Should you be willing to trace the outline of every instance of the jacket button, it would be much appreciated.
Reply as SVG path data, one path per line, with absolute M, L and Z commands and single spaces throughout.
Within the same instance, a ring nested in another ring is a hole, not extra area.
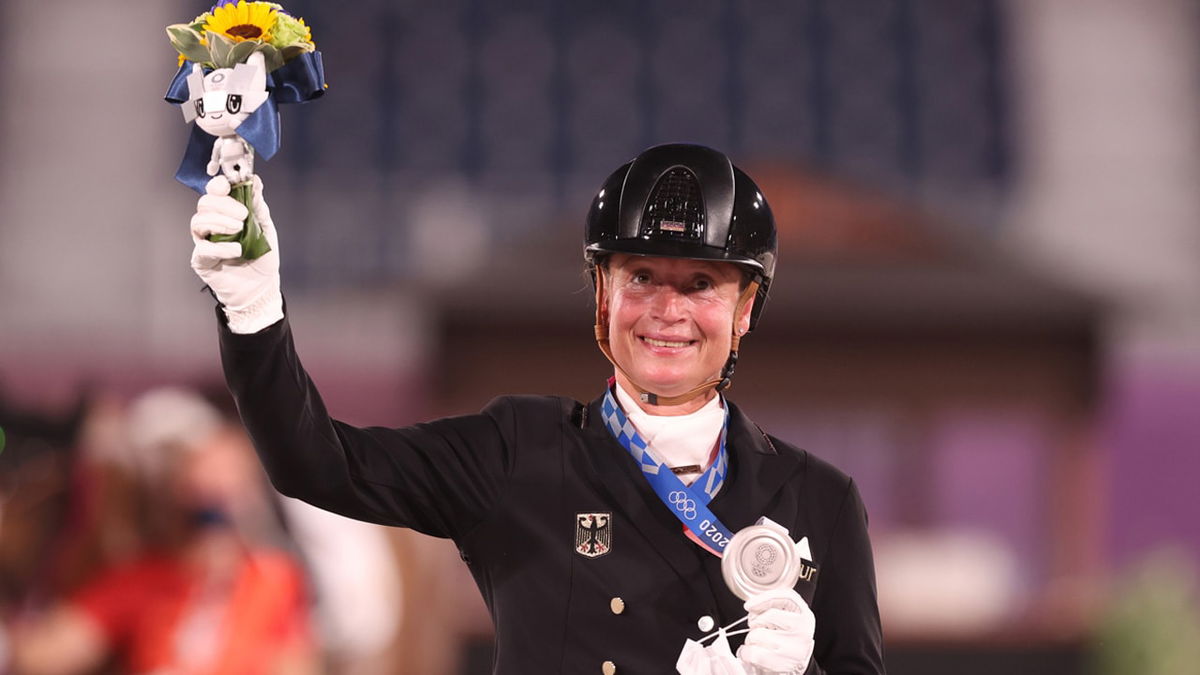
M 618 615 L 622 613 L 625 609 L 625 604 L 622 598 L 618 597 L 613 597 L 610 602 L 610 608 L 613 614 Z
M 614 675 L 617 670 L 616 665 L 611 661 L 605 661 L 602 665 L 602 671 L 603 675 Z

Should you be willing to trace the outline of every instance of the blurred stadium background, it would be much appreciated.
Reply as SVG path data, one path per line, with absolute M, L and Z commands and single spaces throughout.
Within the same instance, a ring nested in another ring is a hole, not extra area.
M 1194 0 L 833 0 L 553 2 L 549 0 L 331 3 L 293 0 L 286 7 L 309 22 L 325 60 L 329 91 L 312 105 L 285 107 L 283 150 L 259 167 L 282 241 L 284 288 L 302 354 L 336 415 L 356 423 L 396 425 L 481 408 L 494 394 L 524 392 L 594 397 L 607 368 L 591 340 L 591 305 L 579 255 L 583 213 L 606 173 L 654 142 L 697 142 L 723 149 L 760 182 L 780 222 L 782 263 L 761 328 L 746 342 L 733 397 L 767 429 L 834 462 L 856 476 L 870 510 L 890 673 L 1190 673 L 1200 657 L 1196 580 L 1200 527 L 1200 8 Z M 0 547 L 6 617 L 69 594 L 86 574 L 46 573 L 110 563 L 121 551 L 98 544 L 85 565 L 74 542 L 107 521 L 77 511 L 106 508 L 79 466 L 93 464 L 97 410 L 119 422 L 126 402 L 160 384 L 221 390 L 211 301 L 187 266 L 194 195 L 171 179 L 188 134 L 176 109 L 160 100 L 176 64 L 162 27 L 202 13 L 205 3 L 3 1 L 0 19 L 0 420 L 9 446 L 0 455 Z M 487 673 L 490 626 L 453 545 L 404 532 L 385 533 L 402 582 L 386 600 L 399 626 L 363 672 Z

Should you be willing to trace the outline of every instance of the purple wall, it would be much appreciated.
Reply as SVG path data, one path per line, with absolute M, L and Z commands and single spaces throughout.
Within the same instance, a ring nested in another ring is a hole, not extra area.
M 1103 413 L 1105 436 L 1111 455 L 1107 550 L 1111 563 L 1116 567 L 1131 562 L 1148 550 L 1166 544 L 1175 544 L 1183 547 L 1200 560 L 1200 364 L 1187 365 L 1173 364 L 1118 364 L 1107 381 L 1108 398 Z
M 1043 579 L 1048 561 L 1044 540 L 1047 535 L 1045 487 L 1043 478 L 1052 449 L 1046 435 L 1045 418 L 1033 412 L 1017 410 L 979 410 L 945 414 L 933 431 L 930 447 L 934 453 L 932 488 L 935 492 L 935 507 L 941 525 L 985 532 L 1001 538 L 1021 565 L 1021 577 L 1029 587 L 1036 587 Z

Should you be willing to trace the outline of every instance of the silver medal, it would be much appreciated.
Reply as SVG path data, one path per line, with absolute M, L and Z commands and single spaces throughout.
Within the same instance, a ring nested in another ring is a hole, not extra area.
M 783 527 L 764 518 L 757 524 L 744 528 L 732 536 L 724 552 L 721 565 L 724 579 L 733 593 L 743 600 L 772 589 L 794 587 L 800 578 L 803 565 L 801 555 Z

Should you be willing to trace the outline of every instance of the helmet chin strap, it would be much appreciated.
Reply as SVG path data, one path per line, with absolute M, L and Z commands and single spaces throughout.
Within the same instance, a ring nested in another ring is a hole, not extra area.
M 674 396 L 662 396 L 654 393 L 643 387 L 621 367 L 613 356 L 609 339 L 607 305 L 605 293 L 606 282 L 604 268 L 597 264 L 594 268 L 595 275 L 596 305 L 595 337 L 601 351 L 621 375 L 635 388 L 640 401 L 649 405 L 664 406 L 673 406 L 682 404 L 707 394 L 710 390 L 723 391 L 731 387 L 731 378 L 737 361 L 741 335 L 736 329 L 737 318 L 741 315 L 746 305 L 754 296 L 759 286 L 758 281 L 751 281 L 739 296 L 734 313 L 734 325 L 731 331 L 731 351 L 719 377 L 705 382 L 680 395 Z

